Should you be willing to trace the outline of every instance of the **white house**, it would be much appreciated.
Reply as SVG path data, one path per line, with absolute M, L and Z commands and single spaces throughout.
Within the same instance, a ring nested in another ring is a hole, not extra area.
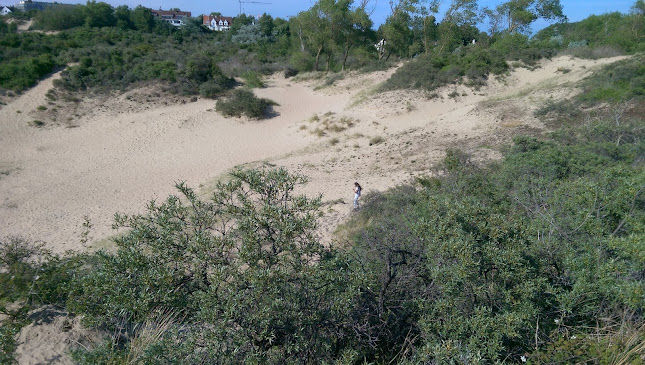
M 173 26 L 180 27 L 185 25 L 187 21 L 191 16 L 191 12 L 178 11 L 168 10 L 170 11 L 162 10 L 154 10 L 150 9 L 153 16 L 159 17 Z
M 233 21 L 232 17 L 215 16 L 209 15 L 203 15 L 203 25 L 208 27 L 210 29 L 216 31 L 225 31 L 229 30 L 231 26 Z
M 0 15 L 4 16 L 9 14 L 13 12 L 7 7 L 5 5 L 0 11 Z

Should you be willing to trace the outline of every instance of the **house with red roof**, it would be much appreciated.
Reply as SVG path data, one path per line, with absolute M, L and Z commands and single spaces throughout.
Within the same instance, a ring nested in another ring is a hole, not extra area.
M 168 10 L 151 10 L 152 15 L 158 17 L 174 26 L 179 27 L 185 25 L 188 20 L 191 16 L 191 12 L 178 11 Z
M 210 29 L 216 31 L 228 31 L 233 23 L 233 18 L 231 17 L 218 16 L 208 15 L 203 15 L 203 25 L 208 27 Z

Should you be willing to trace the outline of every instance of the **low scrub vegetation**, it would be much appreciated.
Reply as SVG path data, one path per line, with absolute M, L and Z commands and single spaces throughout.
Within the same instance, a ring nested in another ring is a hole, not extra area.
M 458 82 L 461 78 L 467 78 L 468 82 L 474 85 L 480 85 L 484 83 L 490 73 L 499 74 L 506 71 L 507 67 L 504 57 L 501 53 L 476 47 L 467 47 L 459 52 L 442 55 L 423 55 L 416 59 L 407 63 L 397 70 L 382 86 L 382 90 L 404 89 L 415 88 L 430 91 L 441 86 Z
M 346 70 L 383 70 L 405 60 L 410 60 L 391 77 L 381 90 L 412 88 L 431 90 L 444 85 L 463 82 L 475 87 L 483 85 L 489 76 L 507 72 L 507 60 L 531 66 L 538 60 L 562 52 L 587 57 L 604 57 L 645 51 L 642 2 L 637 1 L 631 14 L 614 13 L 590 17 L 578 23 L 556 23 L 531 38 L 525 35 L 532 22 L 542 17 L 548 20 L 565 20 L 559 0 L 538 12 L 531 1 L 515 4 L 525 17 L 507 19 L 508 29 L 492 29 L 489 34 L 476 28 L 479 3 L 469 0 L 463 8 L 451 9 L 455 14 L 445 14 L 441 22 L 425 7 L 405 7 L 405 1 L 396 5 L 392 16 L 376 30 L 364 7 L 351 8 L 351 2 L 331 3 L 316 2 L 311 8 L 287 20 L 264 15 L 257 21 L 245 15 L 235 17 L 230 32 L 213 32 L 202 26 L 200 18 L 188 19 L 186 26 L 179 29 L 153 17 L 149 10 L 141 6 L 131 9 L 126 6 L 113 7 L 103 2 L 89 2 L 85 5 L 56 5 L 43 10 L 13 16 L 33 19 L 35 29 L 61 31 L 53 35 L 32 32 L 18 33 L 15 23 L 0 22 L 0 88 L 18 91 L 26 90 L 56 68 L 71 65 L 57 85 L 73 92 L 89 89 L 102 92 L 126 89 L 138 83 L 154 81 L 171 84 L 168 89 L 183 94 L 216 97 L 232 87 L 229 77 L 243 77 L 249 87 L 261 87 L 260 75 L 282 70 L 311 71 L 324 76 L 323 87 L 332 85 L 344 77 Z M 496 25 L 510 13 L 503 10 L 514 2 L 509 1 L 485 13 Z M 374 46 L 382 39 L 389 40 L 378 47 Z
M 243 77 L 245 86 L 249 87 L 250 88 L 263 88 L 265 85 L 262 79 L 262 75 L 254 71 L 248 71 L 244 73 L 243 72 L 242 76 Z
M 580 56 L 591 58 L 598 58 L 623 54 L 632 54 L 645 51 L 645 46 L 642 35 L 645 30 L 645 23 L 643 19 L 644 9 L 642 1 L 636 1 L 633 8 L 634 12 L 630 14 L 623 14 L 616 12 L 600 15 L 593 15 L 579 22 L 556 24 L 547 27 L 536 34 L 535 39 L 551 43 L 556 48 Z
M 309 123 L 315 124 L 315 128 L 311 130 L 311 133 L 321 137 L 331 134 L 338 134 L 354 126 L 354 125 L 360 121 L 347 117 L 339 117 L 333 113 L 329 112 L 321 116 L 315 114 L 308 119 Z
M 606 66 L 578 83 L 578 86 L 582 89 L 581 93 L 571 99 L 549 101 L 536 110 L 535 115 L 552 125 L 558 126 L 598 114 L 608 114 L 609 111 L 619 109 L 627 110 L 634 109 L 635 113 L 639 113 L 639 107 L 645 99 L 645 69 L 642 65 L 645 61 L 645 55 L 639 54 Z
M 227 117 L 238 117 L 245 116 L 254 119 L 261 119 L 267 116 L 272 106 L 277 105 L 276 103 L 270 100 L 256 97 L 251 90 L 240 89 L 236 89 L 226 98 L 217 101 L 216 107 L 216 111 Z

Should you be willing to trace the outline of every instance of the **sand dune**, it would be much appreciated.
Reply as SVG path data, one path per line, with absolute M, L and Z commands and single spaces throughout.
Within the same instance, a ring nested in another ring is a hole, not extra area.
M 308 194 L 323 194 L 325 201 L 332 203 L 321 221 L 323 239 L 329 240 L 331 231 L 350 213 L 352 183 L 359 180 L 367 192 L 380 191 L 404 182 L 420 174 L 430 174 L 447 147 L 458 145 L 484 159 L 499 155 L 492 147 L 520 129 L 541 129 L 540 123 L 532 117 L 531 106 L 553 95 L 561 95 L 571 81 L 579 79 L 599 65 L 616 59 L 593 61 L 560 57 L 533 71 L 518 69 L 501 81 L 491 80 L 490 85 L 478 91 L 453 86 L 440 90 L 439 97 L 431 98 L 420 92 L 392 92 L 375 95 L 371 90 L 394 71 L 348 76 L 331 86 L 316 90 L 316 81 L 297 82 L 277 76 L 268 79 L 268 87 L 255 91 L 258 95 L 275 100 L 277 117 L 263 121 L 225 119 L 214 111 L 215 101 L 201 99 L 195 102 L 162 104 L 134 102 L 124 94 L 101 100 L 87 97 L 83 102 L 86 112 L 69 123 L 49 123 L 38 129 L 32 121 L 43 116 L 37 106 L 49 105 L 46 95 L 58 73 L 0 108 L 0 236 L 21 236 L 34 241 L 42 241 L 55 252 L 87 249 L 80 240 L 85 217 L 92 223 L 90 245 L 114 234 L 111 225 L 114 212 L 140 213 L 150 199 L 162 199 L 174 192 L 174 182 L 185 181 L 192 187 L 207 187 L 215 179 L 237 165 L 267 161 L 307 175 L 312 180 L 302 191 Z M 343 120 L 352 120 L 350 127 L 342 131 L 328 131 L 321 137 L 312 132 L 326 120 L 339 123 Z M 558 72 L 563 66 L 572 70 L 565 74 Z M 460 95 L 455 98 L 446 96 L 455 90 Z M 145 95 L 148 90 L 140 89 L 136 92 Z
M 602 65 L 620 58 L 593 61 L 560 57 L 544 63 L 537 70 L 518 69 L 500 80 L 491 80 L 488 86 L 476 91 L 460 86 L 446 87 L 433 96 L 411 91 L 374 94 L 373 88 L 388 77 L 393 71 L 359 75 L 351 74 L 330 87 L 321 88 L 318 81 L 296 82 L 276 76 L 268 80 L 268 87 L 255 92 L 279 103 L 276 117 L 263 121 L 226 119 L 214 112 L 214 101 L 179 102 L 149 98 L 157 91 L 141 89 L 104 98 L 86 97 L 79 105 L 49 103 L 46 96 L 58 74 L 43 81 L 23 95 L 0 107 L 0 237 L 15 235 L 42 242 L 55 252 L 93 248 L 115 233 L 110 227 L 114 212 L 138 213 L 150 199 L 162 199 L 174 192 L 173 183 L 183 180 L 205 192 L 214 181 L 235 166 L 267 162 L 310 176 L 310 183 L 300 190 L 309 195 L 322 194 L 326 203 L 320 229 L 321 238 L 328 243 L 335 228 L 351 214 L 352 185 L 355 180 L 360 181 L 366 193 L 385 190 L 421 175 L 434 174 L 446 148 L 457 147 L 470 152 L 480 161 L 500 157 L 495 147 L 519 133 L 538 133 L 545 127 L 533 117 L 533 110 L 546 100 L 572 96 L 576 91 L 571 85 Z M 80 326 L 77 318 L 69 318 L 47 306 L 30 314 L 39 321 L 24 328 L 19 336 L 17 354 L 20 364 L 58 363 L 71 364 L 67 349 L 74 344 L 90 341 L 92 335 Z M 47 119 L 49 114 L 37 109 L 41 106 L 71 108 L 65 112 L 73 118 L 62 123 Z M 85 216 L 92 224 L 89 243 L 83 244 L 81 238 Z M 33 121 L 39 118 L 46 124 L 41 127 L 34 126 Z

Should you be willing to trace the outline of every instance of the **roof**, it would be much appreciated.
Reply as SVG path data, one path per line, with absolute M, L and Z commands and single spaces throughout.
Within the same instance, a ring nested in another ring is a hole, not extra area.
M 179 11 L 160 10 L 156 10 L 150 9 L 151 13 L 156 16 L 172 16 L 173 18 L 178 16 L 187 17 L 191 17 L 191 12 Z
M 233 21 L 233 17 L 217 16 L 207 15 L 203 15 L 203 24 L 210 24 L 211 21 L 214 20 L 219 23 L 220 20 L 224 22 L 226 22 L 227 21 L 229 25 L 231 25 Z

